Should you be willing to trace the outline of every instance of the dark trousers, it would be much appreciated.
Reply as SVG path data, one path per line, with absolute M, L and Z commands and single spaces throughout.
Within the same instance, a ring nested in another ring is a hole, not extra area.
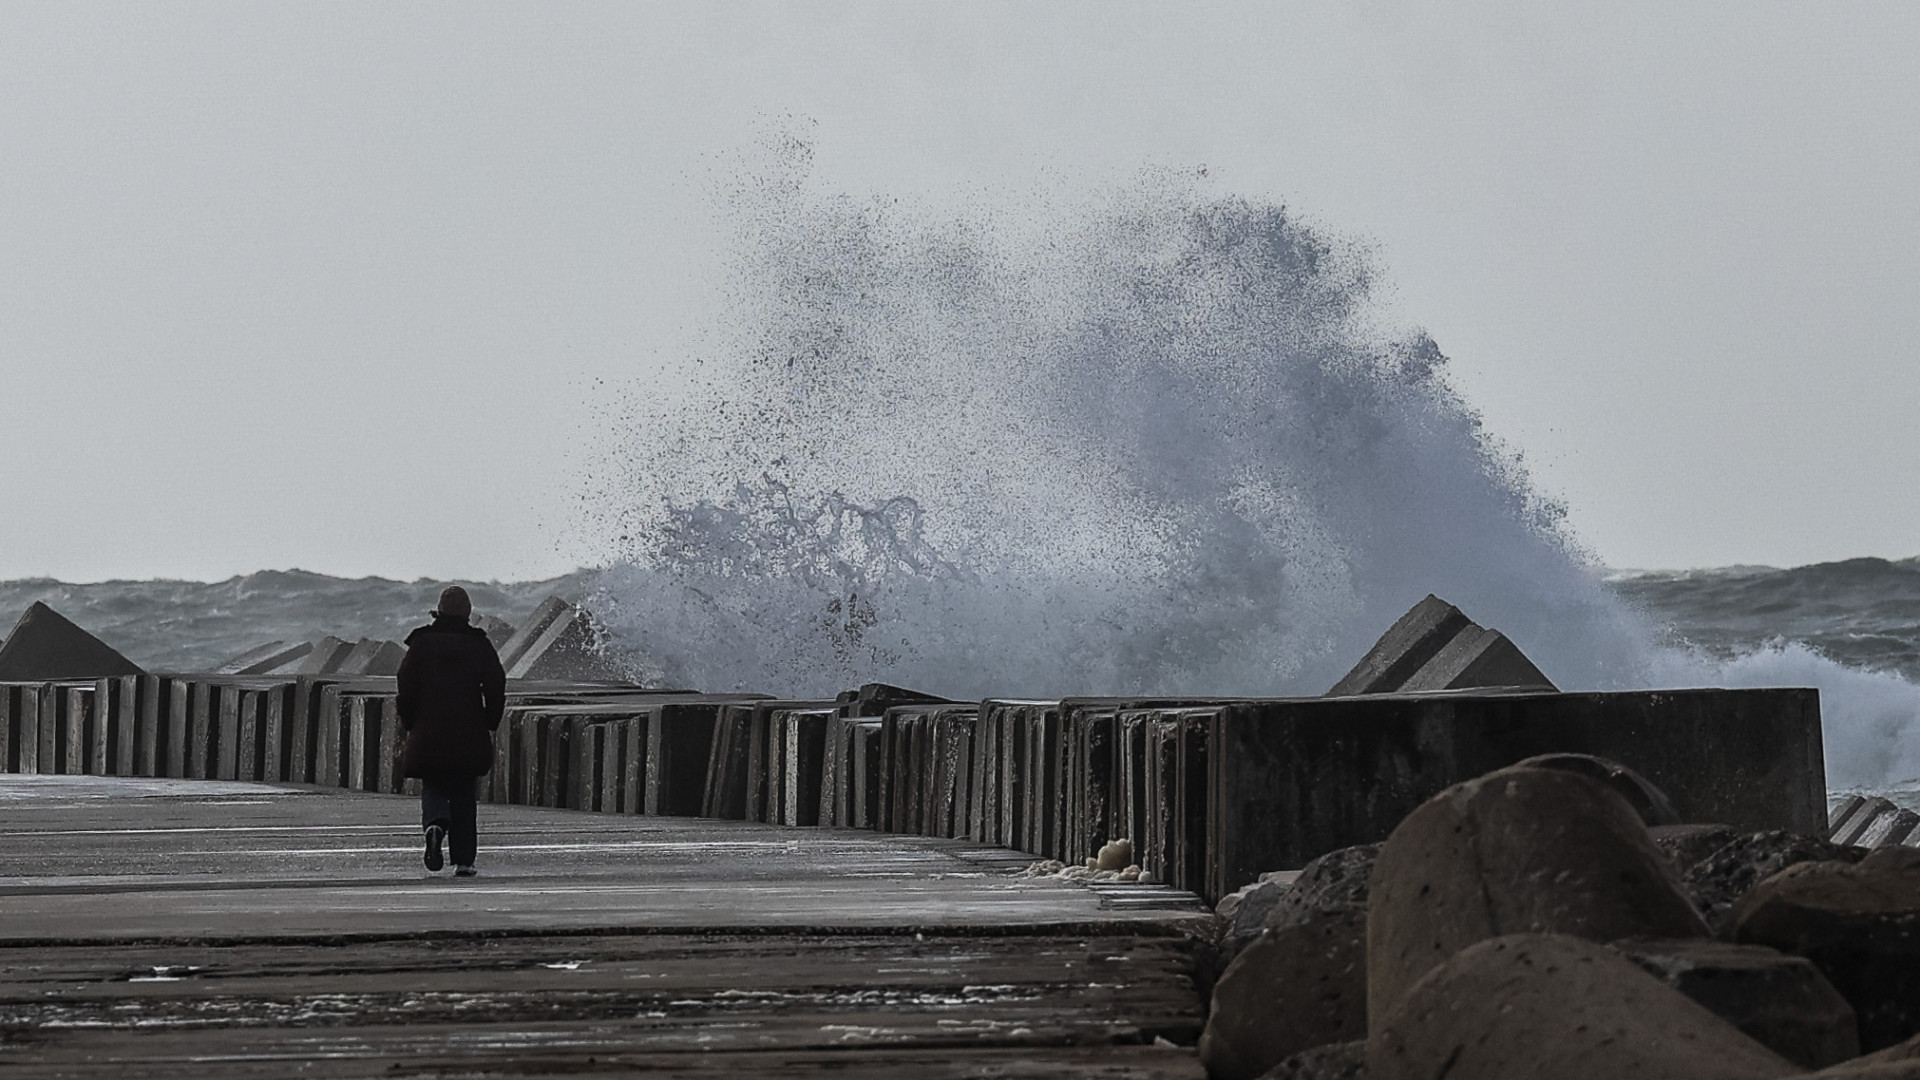
M 447 829 L 449 838 L 449 861 L 457 866 L 473 865 L 477 852 L 476 779 L 469 777 L 431 778 L 423 781 L 422 802 L 422 829 L 438 823 Z

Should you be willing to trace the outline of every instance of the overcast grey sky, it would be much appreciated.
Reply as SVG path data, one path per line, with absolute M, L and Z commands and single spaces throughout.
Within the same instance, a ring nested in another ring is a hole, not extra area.
M 1611 566 L 1662 567 L 1920 554 L 1911 464 L 1920 459 L 1920 4 L 1406 3 L 1319 4 L 5 4 L 0 19 L 0 575 L 220 577 L 270 566 L 389 576 L 525 577 L 568 570 L 596 547 L 574 529 L 575 477 L 592 453 L 606 387 L 643 380 L 705 323 L 716 248 L 707 177 L 770 116 L 809 118 L 824 179 L 848 191 L 899 193 L 935 206 L 1050 176 L 1098 186 L 1155 165 L 1204 166 L 1218 190 L 1284 200 L 1327 229 L 1368 242 L 1393 285 L 1393 316 L 1428 328 L 1455 361 L 1457 382 Z

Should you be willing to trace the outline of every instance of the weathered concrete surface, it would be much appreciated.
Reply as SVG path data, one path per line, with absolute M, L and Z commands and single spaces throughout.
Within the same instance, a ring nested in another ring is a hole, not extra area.
M 0 780 L 0 1072 L 25 1076 L 251 1076 L 532 1075 L 645 1069 L 648 1075 L 1023 1076 L 1200 1077 L 1192 1050 L 1153 1045 L 1156 1038 L 1191 1045 L 1202 1023 L 1187 931 L 1207 917 L 1191 895 L 1142 885 L 1102 888 L 1013 874 L 1029 857 L 950 840 L 483 804 L 478 879 L 427 874 L 420 865 L 415 804 L 411 799 L 261 784 L 8 775 Z
M 1648 691 L 1585 694 L 1475 693 L 1249 701 L 1221 707 L 1210 734 L 1209 852 L 1204 894 L 1223 897 L 1266 871 L 1296 867 L 1335 848 L 1380 841 L 1422 802 L 1452 784 L 1542 753 L 1585 753 L 1631 767 L 1666 794 L 1681 821 L 1722 823 L 1747 831 L 1778 828 L 1814 836 L 1827 836 L 1824 763 L 1817 692 L 1810 689 Z
M 36 600 L 23 613 L 0 648 L 0 681 L 56 680 L 142 674 L 142 669 L 88 631 L 81 628 L 42 602 Z

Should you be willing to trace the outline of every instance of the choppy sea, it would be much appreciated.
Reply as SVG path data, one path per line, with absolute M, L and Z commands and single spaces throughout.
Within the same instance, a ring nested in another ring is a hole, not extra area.
M 324 634 L 397 640 L 426 620 L 444 582 L 335 577 L 299 570 L 259 572 L 212 583 L 177 580 L 138 580 L 75 584 L 46 579 L 0 580 L 0 627 L 5 627 L 34 600 L 44 601 L 150 670 L 202 671 L 266 641 L 304 641 Z M 1676 571 L 1616 571 L 1605 579 L 1609 590 L 1648 615 L 1674 639 L 1719 659 L 1729 660 L 1793 642 L 1850 668 L 1897 673 L 1909 681 L 1920 682 L 1920 559 L 1859 558 L 1791 568 L 1744 566 Z M 539 581 L 467 583 L 478 610 L 518 623 L 548 594 L 577 601 L 594 595 L 599 573 L 585 570 Z
M 431 580 L 399 581 L 375 577 L 347 579 L 291 569 L 260 572 L 213 583 L 173 580 L 113 581 L 79 584 L 40 579 L 0 581 L 0 627 L 35 600 L 46 602 L 151 671 L 202 671 L 264 642 L 305 640 L 324 635 L 397 639 L 424 620 L 445 583 Z M 1728 662 L 1800 647 L 1846 668 L 1920 683 L 1920 559 L 1862 558 L 1790 568 L 1745 566 L 1679 571 L 1619 571 L 1605 577 L 1606 587 L 1661 628 L 1673 644 Z M 585 571 L 538 581 L 466 583 L 478 610 L 518 623 L 548 594 L 590 602 L 605 595 L 601 571 Z M 1868 785 L 1920 809 L 1920 786 L 1889 776 L 1895 783 Z

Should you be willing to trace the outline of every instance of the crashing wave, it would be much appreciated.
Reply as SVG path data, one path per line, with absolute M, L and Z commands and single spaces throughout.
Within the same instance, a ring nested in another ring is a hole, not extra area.
M 1449 383 L 1443 353 L 1424 333 L 1380 328 L 1367 253 L 1307 224 L 1285 206 L 1207 194 L 1173 173 L 1077 205 L 984 209 L 943 218 L 885 201 L 864 202 L 820 190 L 809 178 L 801 145 L 792 154 L 740 182 L 733 217 L 744 227 L 726 325 L 688 373 L 686 389 L 637 403 L 592 495 L 594 526 L 612 541 L 595 601 L 619 645 L 678 683 L 817 696 L 875 679 L 960 697 L 1086 693 L 1260 695 L 1321 693 L 1403 609 L 1431 590 L 1510 634 L 1560 686 L 1577 689 L 1779 681 L 1828 687 L 1829 752 L 1837 782 L 1872 782 L 1919 763 L 1887 752 L 1912 742 L 1920 691 L 1902 680 L 1867 685 L 1832 664 L 1788 652 L 1719 662 L 1667 642 L 1657 623 L 1611 591 L 1562 518 Z

